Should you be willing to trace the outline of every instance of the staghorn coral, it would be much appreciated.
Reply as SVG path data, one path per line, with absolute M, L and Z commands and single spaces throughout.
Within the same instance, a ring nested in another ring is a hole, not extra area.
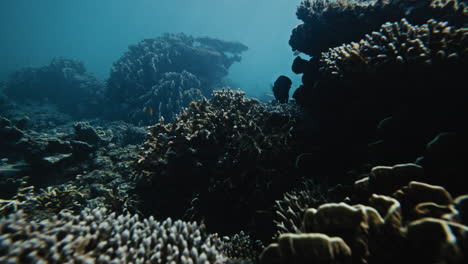
M 229 67 L 235 62 L 241 59 L 240 54 L 248 48 L 241 43 L 224 41 L 207 37 L 196 38 L 181 33 L 179 34 L 166 34 L 160 37 L 152 39 L 146 39 L 135 45 L 129 46 L 129 50 L 113 65 L 108 83 L 108 87 L 105 94 L 109 107 L 107 117 L 114 119 L 123 119 L 134 123 L 141 122 L 145 124 L 155 123 L 161 115 L 167 120 L 172 120 L 188 102 L 201 99 L 202 95 L 209 96 L 213 89 L 222 83 L 222 78 L 227 75 Z M 149 117 L 144 115 L 140 109 L 146 108 L 151 109 Z
M 325 51 L 329 48 L 340 44 L 357 40 L 369 32 L 378 29 L 378 27 L 388 21 L 393 22 L 405 18 L 416 24 L 421 24 L 430 19 L 434 19 L 442 21 L 447 21 L 456 26 L 462 26 L 468 24 L 468 14 L 466 1 L 448 0 L 420 0 L 412 1 L 390 0 L 342 0 L 338 1 L 324 0 L 307 0 L 301 2 L 297 10 L 297 17 L 305 23 L 298 25 L 293 31 L 289 43 L 294 50 L 298 50 L 312 56 L 318 56 L 321 52 Z
M 149 209 L 163 215 L 182 217 L 190 205 L 193 214 L 205 217 L 208 225 L 218 231 L 232 232 L 241 228 L 251 228 L 255 212 L 266 206 L 273 197 L 278 196 L 294 182 L 293 165 L 296 156 L 295 133 L 293 126 L 299 122 L 299 116 L 295 116 L 297 108 L 290 105 L 266 106 L 255 100 L 244 98 L 244 93 L 227 90 L 213 92 L 212 99 L 191 103 L 176 119 L 174 123 L 164 124 L 163 122 L 150 127 L 148 137 L 136 166 L 139 172 L 137 194 L 142 195 L 146 201 L 155 199 L 155 195 L 159 196 Z M 213 212 L 213 206 L 223 211 Z M 229 221 L 230 225 L 220 224 Z
M 91 210 L 85 210 L 79 215 L 73 215 L 66 213 L 62 213 L 52 219 L 39 222 L 29 222 L 21 212 L 16 213 L 0 220 L 0 240 L 4 241 L 0 245 L 0 263 L 36 263 L 40 262 L 55 263 L 71 262 L 76 263 L 179 263 L 222 263 L 225 258 L 219 251 L 220 241 L 214 236 L 206 234 L 202 227 L 195 222 L 190 223 L 168 219 L 162 222 L 155 221 L 152 217 L 140 220 L 138 216 L 129 214 L 117 215 L 101 208 Z
M 73 125 L 75 135 L 74 140 L 85 142 L 91 145 L 96 145 L 103 143 L 104 139 L 103 139 L 105 135 L 104 135 L 102 131 L 97 131 L 97 130 L 92 127 L 88 122 L 78 122 Z M 101 136 L 99 133 L 101 132 Z
M 16 193 L 10 199 L 0 199 L 0 204 L 3 204 L 0 208 L 0 216 L 7 216 L 8 214 L 16 212 L 20 210 L 24 211 L 25 217 L 38 221 L 49 218 L 61 212 L 65 212 L 76 213 L 85 208 L 86 202 L 86 196 L 82 188 L 69 183 L 53 186 L 49 186 L 38 190 L 33 186 L 29 185 L 27 181 L 27 177 L 23 177 L 18 187 Z

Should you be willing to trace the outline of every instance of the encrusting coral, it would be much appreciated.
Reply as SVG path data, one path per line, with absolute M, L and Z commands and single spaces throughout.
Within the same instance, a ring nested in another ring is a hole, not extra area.
M 63 263 L 67 262 L 80 263 L 179 263 L 183 264 L 196 263 L 223 263 L 226 258 L 220 251 L 221 242 L 216 236 L 207 234 L 201 226 L 194 222 L 173 221 L 169 218 L 160 223 L 152 218 L 141 219 L 136 215 L 125 214 L 117 215 L 100 208 L 92 210 L 84 210 L 78 215 L 73 215 L 66 213 L 61 213 L 52 219 L 36 222 L 27 220 L 22 213 L 18 212 L 0 220 L 0 263 Z
M 316 208 L 307 209 L 303 215 L 302 225 L 293 227 L 297 234 L 288 233 L 280 235 L 278 242 L 267 247 L 261 256 L 262 263 L 307 263 L 315 261 L 322 263 L 443 263 L 465 263 L 468 253 L 466 246 L 468 235 L 468 226 L 466 226 L 466 194 L 455 199 L 442 187 L 415 181 L 413 179 L 425 179 L 422 168 L 414 164 L 402 164 L 391 167 L 380 166 L 373 168 L 369 177 L 356 181 L 353 196 L 345 203 L 325 203 Z M 318 252 L 313 243 L 320 243 L 320 247 L 327 250 Z M 363 191 L 368 193 L 363 196 Z

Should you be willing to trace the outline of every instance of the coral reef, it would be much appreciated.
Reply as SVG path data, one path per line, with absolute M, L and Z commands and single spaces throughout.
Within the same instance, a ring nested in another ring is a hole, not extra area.
M 367 185 L 361 180 L 355 183 L 355 196 L 345 203 L 327 203 L 315 208 L 306 209 L 301 226 L 294 227 L 298 234 L 281 234 L 277 242 L 267 247 L 261 256 L 261 263 L 308 263 L 316 261 L 323 263 L 429 263 L 441 262 L 452 263 L 464 263 L 466 259 L 466 237 L 468 230 L 465 220 L 464 203 L 466 196 L 461 196 L 455 199 L 444 188 L 410 180 L 414 177 L 424 178 L 416 165 L 406 164 L 392 167 L 375 167 L 371 173 L 372 177 L 366 178 Z M 393 184 L 393 188 L 380 189 L 389 182 Z M 385 196 L 378 193 L 386 190 L 391 193 Z M 362 198 L 363 189 L 367 194 L 367 199 Z M 354 202 L 359 200 L 363 202 L 359 204 Z
M 467 126 L 459 121 L 468 111 L 465 102 L 467 98 L 460 86 L 466 73 L 468 39 L 466 1 L 394 1 L 304 1 L 298 9 L 298 16 L 306 23 L 300 27 L 327 31 L 333 35 L 320 34 L 320 39 L 315 40 L 313 35 L 305 34 L 310 40 L 296 39 L 303 48 L 291 46 L 314 57 L 308 60 L 297 57 L 292 66 L 294 72 L 302 75 L 302 84 L 293 95 L 299 105 L 304 107 L 316 129 L 312 131 L 308 148 L 313 149 L 302 164 L 304 170 L 316 175 L 327 174 L 334 183 L 351 183 L 353 177 L 346 178 L 347 172 L 363 165 L 368 168 L 373 166 L 413 162 L 425 152 L 426 144 L 440 133 L 455 133 L 463 143 L 462 135 L 468 130 Z M 455 159 L 460 164 L 467 160 L 468 155 L 464 152 Z M 459 194 L 463 192 L 447 186 L 450 191 Z M 423 166 L 431 166 L 428 161 Z
M 106 89 L 77 61 L 59 58 L 47 66 L 20 70 L 6 83 L 0 85 L 0 263 L 209 263 L 242 264 L 265 263 L 390 263 L 466 263 L 468 254 L 468 194 L 463 176 L 468 169 L 468 125 L 464 121 L 468 112 L 464 87 L 468 58 L 467 2 L 463 0 L 304 0 L 297 9 L 297 16 L 304 22 L 293 30 L 290 41 L 293 50 L 312 56 L 307 59 L 297 56 L 292 65 L 293 73 L 302 74 L 302 84 L 294 93 L 292 102 L 288 102 L 291 79 L 280 75 L 272 89 L 277 102 L 266 104 L 247 98 L 240 91 L 220 90 L 229 69 L 247 48 L 244 44 L 205 37 L 194 37 L 182 34 L 168 34 L 132 45 L 114 65 Z M 105 117 L 120 121 L 78 120 L 92 111 L 94 115 L 102 110 Z M 269 243 L 275 241 L 264 249 L 262 241 Z M 134 125 L 150 125 L 145 129 Z
M 246 264 L 251 263 L 258 263 L 258 257 L 264 248 L 264 247 L 261 241 L 257 240 L 254 241 L 250 236 L 241 231 L 240 233 L 235 235 L 231 237 L 223 237 L 222 252 L 228 257 L 231 262 L 236 263 L 242 263 Z
M 71 184 L 64 184 L 57 186 L 50 186 L 36 191 L 34 186 L 28 186 L 27 181 L 22 181 L 16 194 L 9 200 L 1 199 L 0 216 L 5 216 L 9 214 L 14 213 L 20 210 L 24 210 L 27 214 L 28 219 L 41 220 L 50 218 L 61 212 L 79 213 L 86 206 L 85 196 L 81 188 Z
M 92 75 L 86 71 L 83 63 L 75 60 L 63 58 L 54 58 L 48 66 L 33 68 L 25 68 L 15 72 L 7 82 L 4 91 L 8 97 L 22 104 L 29 102 L 44 103 L 44 102 L 51 103 L 57 106 L 61 112 L 69 114 L 75 117 L 80 118 L 95 115 L 98 109 L 98 102 L 104 86 Z
M 36 263 L 40 262 L 55 263 L 75 262 L 80 263 L 199 263 L 222 263 L 225 258 L 219 251 L 221 242 L 215 236 L 207 234 L 200 225 L 194 222 L 190 223 L 168 219 L 162 222 L 155 221 L 152 217 L 140 220 L 137 215 L 108 213 L 105 209 L 100 208 L 92 210 L 84 210 L 80 215 L 73 215 L 66 213 L 62 213 L 52 219 L 39 222 L 29 222 L 21 212 L 14 214 L 0 220 L 0 238 L 2 242 L 0 246 L 0 263 Z
M 104 196 L 119 183 L 111 184 L 125 178 L 129 178 L 132 173 L 129 163 L 136 158 L 137 149 L 133 144 L 143 143 L 145 133 L 144 129 L 120 122 L 70 122 L 46 132 L 39 132 L 29 129 L 22 130 L 15 126 L 22 123 L 21 118 L 15 123 L 5 118 L 0 118 L 0 144 L 1 150 L 0 175 L 5 176 L 6 181 L 13 181 L 27 175 L 29 176 L 28 183 L 40 189 L 48 186 L 60 184 L 80 178 L 81 183 L 75 186 L 93 185 L 95 189 L 99 184 L 108 185 L 107 189 L 102 187 L 100 192 L 91 188 L 89 192 Z M 14 195 L 17 188 L 12 188 L 8 193 L 0 198 L 9 199 Z M 124 186 L 120 182 L 120 187 Z
M 371 31 L 376 30 L 383 24 L 389 21 L 393 22 L 405 18 L 418 25 L 424 23 L 430 19 L 435 19 L 441 21 L 446 21 L 455 26 L 460 26 L 467 25 L 468 21 L 468 15 L 467 6 L 465 1 L 450 0 L 422 0 L 410 1 L 390 0 L 386 1 L 380 0 L 342 0 L 338 1 L 324 0 L 306 0 L 301 2 L 297 10 L 297 17 L 305 23 L 298 25 L 293 31 L 289 43 L 294 50 L 298 50 L 311 56 L 318 56 L 329 48 L 345 43 L 358 40 Z
M 229 67 L 235 62 L 241 59 L 239 54 L 247 50 L 246 46 L 237 42 L 230 42 L 206 37 L 196 38 L 181 33 L 179 34 L 166 34 L 160 37 L 152 39 L 146 39 L 135 45 L 129 46 L 129 50 L 114 64 L 108 83 L 108 87 L 105 94 L 109 104 L 107 116 L 113 119 L 121 119 L 135 123 L 149 124 L 157 122 L 161 116 L 168 120 L 174 120 L 175 115 L 191 101 L 199 100 L 204 96 L 209 96 L 215 87 L 222 86 L 222 78 L 227 75 Z
M 174 123 L 165 124 L 162 122 L 149 128 L 150 132 L 139 159 L 135 166 L 139 172 L 137 194 L 143 195 L 145 201 L 153 201 L 146 205 L 150 211 L 175 217 L 181 217 L 185 214 L 194 214 L 204 218 L 209 226 L 218 232 L 232 232 L 243 228 L 252 229 L 255 225 L 254 216 L 295 182 L 294 161 L 298 153 L 295 137 L 296 133 L 293 126 L 300 124 L 300 114 L 293 105 L 286 104 L 275 106 L 266 106 L 255 100 L 245 98 L 243 93 L 230 90 L 215 91 L 210 99 L 191 103 L 176 119 Z M 186 212 L 190 206 L 192 212 Z M 256 228 L 265 228 L 265 224 Z M 213 207 L 219 208 L 214 213 Z

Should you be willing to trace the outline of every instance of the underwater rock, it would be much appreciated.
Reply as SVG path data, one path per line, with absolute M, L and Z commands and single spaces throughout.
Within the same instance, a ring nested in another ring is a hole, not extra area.
M 85 142 L 91 145 L 95 146 L 103 142 L 104 140 L 90 124 L 86 122 L 76 122 L 73 127 L 75 131 L 75 140 Z

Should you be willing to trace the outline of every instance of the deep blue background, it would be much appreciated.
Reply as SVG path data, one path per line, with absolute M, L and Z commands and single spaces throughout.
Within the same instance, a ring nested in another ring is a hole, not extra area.
M 62 56 L 82 60 L 88 69 L 101 79 L 107 78 L 112 64 L 123 54 L 129 45 L 144 39 L 158 36 L 164 32 L 176 33 L 182 32 L 196 36 L 207 36 L 240 41 L 249 46 L 249 51 L 245 53 L 243 61 L 233 66 L 229 78 L 241 88 L 253 95 L 259 95 L 270 92 L 270 86 L 279 75 L 285 74 L 291 77 L 297 86 L 298 78 L 289 70 L 294 56 L 288 43 L 291 31 L 298 22 L 294 14 L 300 0 L 76 0 L 1 0 L 0 5 L 0 79 L 5 79 L 8 73 L 21 67 L 46 65 L 54 56 Z

